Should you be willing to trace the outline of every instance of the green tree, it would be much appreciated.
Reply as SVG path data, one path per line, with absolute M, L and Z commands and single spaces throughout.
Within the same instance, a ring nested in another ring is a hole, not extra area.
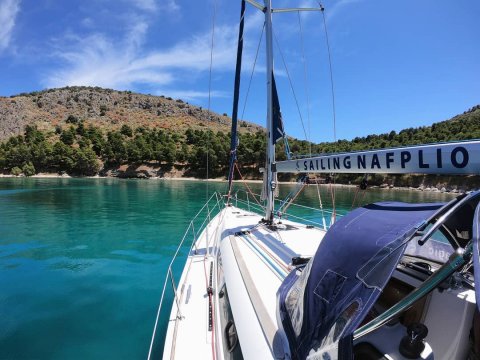
M 22 169 L 20 169 L 20 168 L 16 166 L 11 169 L 11 174 L 15 176 L 18 176 L 22 174 Z
M 16 166 L 21 167 L 26 163 L 31 161 L 30 149 L 26 144 L 22 143 L 18 143 L 18 145 L 10 146 L 5 153 L 5 157 L 7 168 L 12 168 Z
M 92 144 L 92 148 L 97 155 L 97 156 L 101 156 L 104 155 L 104 152 L 106 145 L 105 139 L 104 139 L 102 131 L 100 129 L 90 125 L 86 130 L 84 137 L 88 138 Z
M 88 148 L 80 148 L 75 151 L 74 156 L 74 160 L 73 171 L 79 175 L 83 175 L 92 176 L 98 173 L 100 166 L 95 153 L 92 149 Z
M 164 148 L 164 158 L 167 164 L 168 165 L 172 165 L 175 163 L 176 159 L 176 147 L 174 143 L 172 142 L 168 142 Z
M 89 138 L 83 137 L 79 139 L 78 142 L 79 147 L 83 149 L 84 148 L 90 148 L 92 144 L 92 143 Z
M 148 137 L 148 133 L 142 133 L 138 135 L 137 135 L 134 140 L 135 146 L 132 146 L 132 148 L 136 148 L 138 152 L 137 159 L 136 161 L 140 161 L 147 162 L 153 159 L 153 156 L 152 145 L 147 141 Z
M 48 168 L 51 164 L 52 160 L 52 145 L 44 141 L 37 144 L 31 145 L 30 150 L 31 156 L 31 160 L 34 166 L 37 171 L 41 171 Z
M 52 158 L 52 167 L 59 171 L 63 171 L 70 172 L 73 168 L 75 163 L 74 158 L 74 152 L 72 148 L 60 141 L 55 143 L 53 147 Z
M 120 132 L 121 134 L 128 137 L 132 137 L 133 136 L 133 132 L 131 127 L 125 124 L 123 125 L 122 126 Z
M 27 125 L 25 128 L 25 141 L 29 144 L 37 144 L 44 141 L 45 137 L 43 133 L 39 131 L 35 125 Z
M 1 169 L 5 168 L 6 164 L 5 150 L 4 150 L 3 146 L 0 145 L 0 169 Z
M 76 116 L 72 115 L 69 115 L 67 119 L 66 118 L 66 123 L 73 124 L 77 124 L 79 120 Z
M 187 144 L 186 143 L 182 143 L 180 149 L 180 151 L 177 151 L 177 161 L 181 163 L 183 163 L 187 161 L 189 156 L 189 149 Z
M 107 135 L 107 143 L 105 147 L 106 158 L 108 162 L 111 162 L 119 164 L 128 159 L 128 155 L 126 145 L 125 147 L 124 141 L 122 135 L 118 132 L 109 132 Z
M 129 141 L 127 144 L 126 148 L 128 157 L 128 161 L 132 163 L 137 163 L 141 161 L 142 157 L 142 153 L 137 144 L 135 141 Z
M 30 161 L 23 166 L 22 170 L 25 176 L 27 176 L 27 177 L 35 175 L 36 171 L 34 166 Z
M 62 131 L 62 133 L 60 136 L 60 140 L 66 145 L 73 145 L 75 138 L 75 130 L 72 128 L 68 129 L 70 130 Z
M 79 121 L 77 126 L 76 133 L 77 134 L 81 136 L 84 136 L 86 131 L 85 128 L 84 122 L 83 121 Z

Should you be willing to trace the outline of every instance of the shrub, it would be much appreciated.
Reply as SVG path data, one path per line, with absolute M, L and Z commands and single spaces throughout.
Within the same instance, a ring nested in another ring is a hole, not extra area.
M 70 131 L 65 131 L 60 135 L 60 139 L 64 144 L 69 145 L 73 145 L 75 139 L 75 135 L 69 130 Z
M 22 174 L 22 170 L 18 167 L 16 167 L 16 166 L 11 169 L 11 174 L 15 176 L 20 176 L 18 175 Z
M 133 135 L 133 131 L 132 131 L 131 127 L 125 124 L 122 126 L 120 131 L 122 135 L 130 137 Z
M 77 124 L 79 120 L 78 119 L 77 117 L 73 115 L 69 115 L 67 119 L 66 118 L 66 123 L 75 124 Z
M 101 105 L 100 108 L 100 116 L 105 116 L 107 111 L 108 111 L 108 109 L 106 105 Z
M 36 171 L 34 166 L 30 161 L 23 166 L 23 169 L 22 169 L 25 176 L 31 176 L 35 175 Z

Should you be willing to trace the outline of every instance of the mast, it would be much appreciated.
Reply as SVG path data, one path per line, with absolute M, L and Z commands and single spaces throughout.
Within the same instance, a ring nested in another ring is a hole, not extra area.
M 276 94 L 273 71 L 272 13 L 307 11 L 320 11 L 322 8 L 286 8 L 272 9 L 271 4 L 271 0 L 264 0 L 264 5 L 262 5 L 255 0 L 243 0 L 253 6 L 265 14 L 266 42 L 267 103 L 267 132 L 266 161 L 264 181 L 263 186 L 267 202 L 266 206 L 265 223 L 273 224 L 274 208 L 274 191 L 277 185 L 276 178 L 275 146 L 276 140 L 284 135 L 282 130 L 280 136 L 276 136 L 275 132 L 278 132 L 279 123 L 281 122 L 278 100 L 278 95 Z M 274 110 L 274 98 L 276 99 L 277 113 L 278 122 L 277 126 L 274 125 L 275 121 Z M 283 129 L 283 125 L 279 126 Z
M 269 223 L 273 223 L 274 197 L 274 191 L 277 185 L 276 182 L 275 155 L 275 144 L 273 136 L 273 56 L 272 33 L 272 17 L 271 0 L 264 0 L 265 6 L 264 12 L 265 14 L 266 38 L 266 49 L 267 97 L 267 131 L 268 135 L 267 139 L 266 160 L 266 174 L 264 187 L 266 192 L 266 198 L 267 202 L 266 207 L 265 221 Z

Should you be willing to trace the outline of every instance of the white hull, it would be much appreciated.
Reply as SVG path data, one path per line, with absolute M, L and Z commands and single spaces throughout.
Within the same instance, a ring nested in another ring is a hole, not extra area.
M 291 271 L 291 259 L 297 256 L 312 257 L 325 234 L 325 230 L 283 220 L 284 229 L 272 230 L 260 224 L 261 216 L 232 206 L 223 209 L 207 226 L 192 248 L 177 288 L 177 298 L 173 303 L 164 348 L 163 359 L 234 359 L 239 355 L 246 359 L 286 358 L 284 351 L 286 342 L 277 320 L 277 291 L 286 275 Z M 425 349 L 419 358 L 426 359 L 449 359 L 462 359 L 467 357 L 470 350 L 469 335 L 476 306 L 474 290 L 459 286 L 443 291 L 435 290 L 402 314 L 404 320 L 396 320 L 354 341 L 357 345 L 363 342 L 372 345 L 387 359 L 405 359 L 398 351 L 400 341 L 406 332 L 406 321 L 420 321 L 429 328 Z M 373 309 L 377 314 L 405 296 L 405 287 L 416 288 L 421 282 L 399 266 L 384 291 L 386 297 L 380 297 Z M 233 354 L 227 351 L 225 328 L 229 320 L 234 320 L 238 342 Z M 209 298 L 207 289 L 210 284 L 210 269 L 212 265 L 213 333 L 209 328 Z
M 276 317 L 276 293 L 283 279 L 290 272 L 289 264 L 294 256 L 312 257 L 326 231 L 287 221 L 282 222 L 288 227 L 274 232 L 262 226 L 247 234 L 235 235 L 236 232 L 253 228 L 260 222 L 262 216 L 234 207 L 226 207 L 212 220 L 196 242 L 197 255 L 193 250 L 188 258 L 178 286 L 178 302 L 173 302 L 164 348 L 163 359 L 224 358 L 224 324 L 222 314 L 225 310 L 219 295 L 226 286 L 243 357 L 247 359 L 263 359 L 272 358 L 273 346 L 277 347 L 277 351 L 281 351 L 281 345 L 278 341 L 278 327 Z M 209 317 L 209 300 L 207 292 L 210 266 L 213 262 L 212 278 L 214 301 L 214 333 L 208 329 Z M 209 244 L 211 253 L 206 255 L 206 248 Z

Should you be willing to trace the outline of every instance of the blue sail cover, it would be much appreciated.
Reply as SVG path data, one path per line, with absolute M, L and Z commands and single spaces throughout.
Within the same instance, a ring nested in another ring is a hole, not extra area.
M 480 239 L 480 205 L 477 205 L 473 219 L 472 235 L 473 243 L 473 254 L 474 276 L 474 280 L 475 284 L 480 284 L 480 243 L 479 245 Z M 475 286 L 475 289 L 477 305 L 478 310 L 480 311 L 480 286 Z
M 272 72 L 272 83 L 273 81 L 272 90 L 272 100 L 273 122 L 272 127 L 273 135 L 272 140 L 274 144 L 284 137 L 285 135 L 282 117 L 278 95 L 276 87 L 275 78 Z
M 236 70 L 235 74 L 234 91 L 232 115 L 231 135 L 230 154 L 230 160 L 228 178 L 229 183 L 228 187 L 230 196 L 230 192 L 232 184 L 234 168 L 234 165 L 237 159 L 238 136 L 237 133 L 238 113 L 238 109 L 240 86 L 240 81 L 242 64 L 243 42 L 244 19 L 245 11 L 245 0 L 242 0 L 241 5 L 241 10 L 237 50 Z
M 406 242 L 421 224 L 440 208 L 444 204 L 410 204 L 395 202 L 384 202 L 364 206 L 353 211 L 336 222 L 325 235 L 315 255 L 302 271 L 292 271 L 284 281 L 278 291 L 278 315 L 288 340 L 291 355 L 293 359 L 304 359 L 311 355 L 318 359 L 351 357 L 352 334 L 365 317 L 387 283 L 405 250 Z

